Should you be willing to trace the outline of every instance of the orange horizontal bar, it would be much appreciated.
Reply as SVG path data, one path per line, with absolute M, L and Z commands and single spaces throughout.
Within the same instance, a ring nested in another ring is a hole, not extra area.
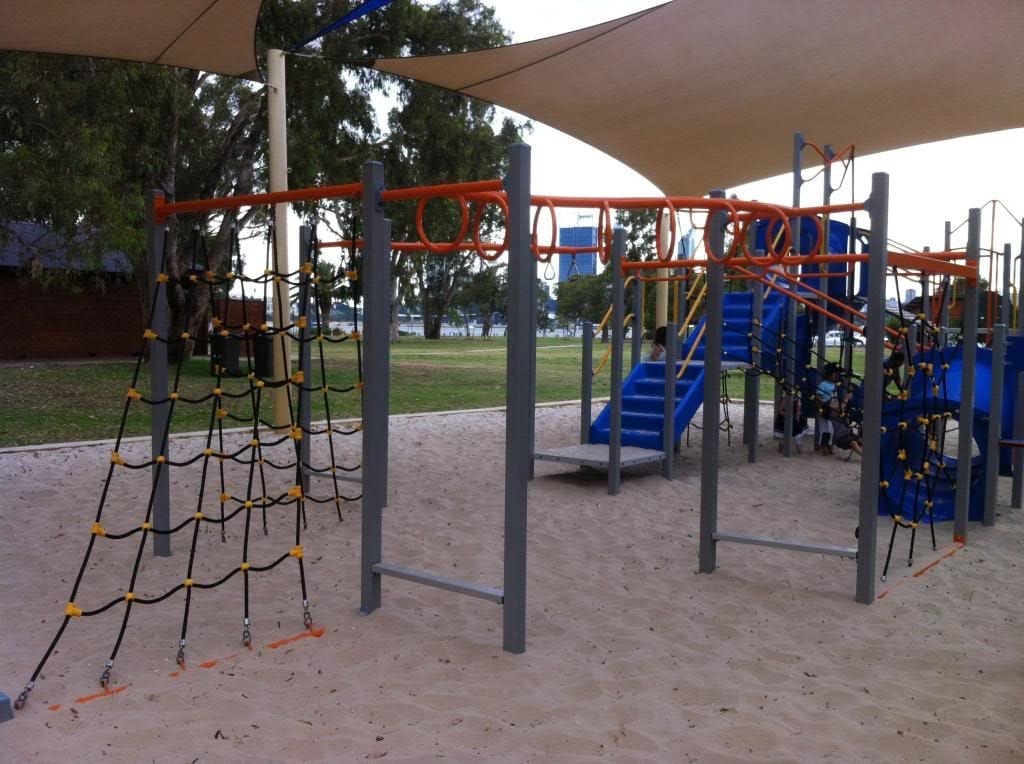
M 362 192 L 362 183 L 325 186 L 283 191 L 230 196 L 181 202 L 168 203 L 161 194 L 154 200 L 154 223 L 163 224 L 170 215 L 254 206 L 342 197 L 360 196 Z
M 890 253 L 888 257 L 889 265 L 899 268 L 912 269 L 918 271 L 948 275 L 965 279 L 972 284 L 976 283 L 978 278 L 978 266 L 961 265 L 941 259 L 934 259 L 925 255 Z
M 443 184 L 388 190 L 382 191 L 381 196 L 382 201 L 400 201 L 442 196 L 455 196 L 499 191 L 503 191 L 503 180 L 489 180 L 460 183 Z

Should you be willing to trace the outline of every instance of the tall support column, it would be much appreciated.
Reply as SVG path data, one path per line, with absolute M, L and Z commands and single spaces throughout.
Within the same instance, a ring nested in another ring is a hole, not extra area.
M 668 480 L 672 480 L 674 476 L 674 462 L 676 390 L 676 362 L 678 357 L 677 326 L 675 322 L 671 321 L 666 324 L 666 340 L 664 352 L 665 369 L 663 418 L 664 422 L 662 448 L 664 454 L 663 469 L 663 477 Z
M 385 217 L 380 195 L 384 188 L 384 171 L 381 162 L 369 162 L 364 165 L 362 179 L 363 188 L 362 219 L 364 238 L 362 265 L 362 279 L 364 310 L 363 340 L 362 447 L 361 584 L 361 612 L 367 614 L 381 606 L 381 575 L 371 570 L 375 564 L 382 562 L 382 533 L 383 511 L 388 502 L 389 416 L 390 289 L 390 223 Z
M 992 366 L 990 384 L 990 401 L 989 424 L 987 436 L 987 455 L 985 467 L 985 497 L 983 513 L 983 525 L 992 527 L 995 523 L 997 494 L 1001 452 L 999 445 L 1002 435 L 1002 414 L 1005 371 L 1007 328 L 1005 324 L 997 324 L 993 326 L 992 345 Z
M 763 320 L 763 287 L 755 281 L 752 285 L 752 316 L 750 345 L 751 343 L 751 359 L 754 366 L 745 373 L 744 404 L 744 426 L 743 437 L 748 449 L 748 463 L 756 463 L 758 453 L 760 402 L 760 374 L 754 367 L 761 363 L 763 331 L 761 324 Z
M 167 339 L 169 331 L 169 316 L 166 284 L 158 283 L 158 278 L 165 268 L 164 253 L 167 230 L 166 225 L 154 223 L 154 206 L 157 195 L 163 195 L 158 191 L 150 191 L 147 197 L 147 216 L 150 221 L 148 240 L 149 276 L 153 291 L 150 328 L 160 337 Z M 167 456 L 169 396 L 168 382 L 168 343 L 159 341 L 149 341 L 148 346 L 150 357 L 151 399 L 165 401 L 151 408 L 151 451 L 154 461 L 158 455 Z M 158 530 L 170 530 L 169 463 L 152 465 L 153 527 Z M 171 556 L 171 534 L 153 533 L 153 555 L 160 557 Z
M 535 374 L 535 266 L 530 247 L 530 146 L 521 143 L 509 146 L 509 171 L 505 182 L 509 206 L 508 221 L 509 247 L 509 331 L 507 357 L 506 440 L 503 601 L 503 649 L 514 654 L 524 653 L 526 646 L 526 600 L 528 487 L 532 465 L 533 399 L 533 378 Z M 529 384 L 521 384 L 522 369 L 530 369 Z
M 1012 324 L 1011 303 L 1011 278 L 1013 263 L 1013 257 L 1010 243 L 1005 243 L 1002 258 L 1002 290 L 1000 302 L 1000 309 L 999 322 L 1004 324 L 1008 327 Z
M 593 323 L 587 321 L 583 323 L 582 348 L 582 361 L 580 439 L 580 444 L 587 444 L 589 440 L 592 412 L 593 370 Z
M 669 275 L 669 269 L 662 268 L 655 271 L 659 280 L 655 283 L 655 314 L 654 327 L 667 325 L 669 318 L 669 283 L 667 279 Z M 669 219 L 670 211 L 663 210 L 659 213 L 661 217 L 661 250 L 666 253 L 668 259 L 675 259 L 675 253 L 669 251 L 673 244 L 678 247 L 678 242 L 672 243 L 672 227 Z
M 284 51 L 271 49 L 267 51 L 268 95 L 269 192 L 288 190 L 288 178 L 286 86 L 286 60 Z M 282 203 L 274 206 L 274 255 L 273 270 L 278 273 L 289 273 L 288 236 L 287 224 L 288 204 Z M 289 325 L 289 285 L 282 280 L 274 284 L 273 295 L 273 322 L 276 329 Z M 273 343 L 273 378 L 278 381 L 290 377 L 290 340 L 285 334 L 282 339 Z M 287 390 L 284 385 L 270 390 L 273 407 L 273 422 L 276 427 L 285 427 L 291 423 Z
M 871 604 L 875 597 L 875 576 L 880 473 L 881 427 L 883 400 L 882 380 L 885 349 L 885 312 L 888 235 L 889 177 L 884 173 L 875 173 L 872 177 L 872 191 L 866 207 L 871 219 L 869 254 L 865 364 L 864 375 L 863 448 L 864 456 L 861 461 L 857 566 L 856 601 L 865 604 Z
M 1017 288 L 1018 300 L 1016 311 L 1017 325 L 1016 336 L 1024 336 L 1024 218 L 1021 222 L 1022 235 L 1021 250 L 1019 258 L 1018 290 Z
M 621 265 L 624 258 L 625 242 L 625 232 L 620 226 L 614 230 L 611 256 L 612 278 L 612 299 L 613 303 L 611 335 L 612 346 L 610 376 L 610 422 L 609 445 L 608 484 L 608 495 L 619 494 L 621 478 L 622 389 L 623 356 L 624 336 L 623 324 L 624 282 Z
M 780 344 L 783 350 L 784 378 L 788 394 L 783 399 L 784 425 L 783 442 L 783 453 L 786 458 L 793 456 L 795 449 L 793 436 L 795 411 L 794 407 L 796 383 L 798 378 L 796 337 L 797 315 L 797 301 L 787 298 L 784 336 Z M 795 133 L 793 144 L 793 208 L 800 208 L 802 180 L 802 153 L 805 143 L 803 133 Z M 794 253 L 800 253 L 801 217 L 798 215 L 791 223 L 793 240 L 792 247 Z M 799 266 L 787 268 L 790 274 L 799 274 Z M 798 291 L 798 284 L 790 284 L 792 291 Z
M 934 319 L 930 301 L 930 274 L 923 271 L 920 275 L 921 297 L 921 309 L 920 313 L 924 315 L 924 320 L 929 324 L 933 323 Z M 926 253 L 930 252 L 930 247 L 924 246 L 922 252 Z
M 1014 508 L 1021 508 L 1024 504 L 1024 448 L 1012 448 L 1012 494 L 1011 503 Z M 1024 373 L 1018 373 L 1015 382 L 1015 392 L 1013 422 L 1013 438 L 1017 440 L 1024 440 Z
M 699 572 L 712 573 L 717 567 L 717 543 L 714 538 L 717 528 L 718 473 L 719 461 L 720 391 L 724 276 L 725 266 L 713 258 L 724 258 L 724 230 L 726 219 L 724 212 L 713 212 L 708 219 L 708 241 L 710 250 L 706 272 L 707 283 L 703 402 L 701 469 L 701 487 L 699 557 Z M 710 195 L 714 198 L 724 198 L 724 192 L 716 190 Z
M 856 292 L 855 273 L 857 269 L 856 265 L 850 264 L 848 268 L 849 272 L 846 278 L 846 289 L 847 305 L 853 308 Z M 848 249 L 851 254 L 855 252 L 857 239 L 857 223 L 855 215 L 851 215 Z M 843 353 L 842 357 L 843 367 L 852 370 L 853 343 L 851 342 L 842 348 Z
M 310 485 L 309 471 L 311 447 L 311 390 L 307 389 L 312 386 L 312 356 L 311 329 L 315 324 L 314 309 L 318 309 L 313 299 L 312 274 L 302 273 L 298 310 L 300 316 L 306 316 L 305 326 L 300 327 L 298 332 L 299 344 L 299 367 L 303 379 L 298 388 L 299 414 L 299 425 L 302 430 L 302 436 L 299 442 L 299 455 L 298 474 L 301 478 L 301 484 L 304 496 L 309 493 Z M 312 260 L 311 242 L 312 230 L 311 226 L 300 226 L 299 259 L 300 269 Z
M 967 526 L 971 488 L 970 484 L 973 437 L 974 389 L 979 307 L 979 293 L 977 279 L 966 284 L 962 315 L 962 375 L 958 443 L 953 541 L 965 543 L 967 539 Z M 977 207 L 969 210 L 966 261 L 969 266 L 977 267 L 980 255 L 981 212 Z

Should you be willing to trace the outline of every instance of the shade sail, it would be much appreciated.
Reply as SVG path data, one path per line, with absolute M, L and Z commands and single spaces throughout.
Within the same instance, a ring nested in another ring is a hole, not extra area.
M 262 0 L 62 0 L 3 0 L 0 27 L 0 49 L 79 55 L 159 64 L 207 71 L 233 76 L 255 78 L 257 66 L 254 48 L 255 28 Z
M 460 54 L 375 60 L 376 69 L 434 84 L 500 105 L 561 130 L 605 152 L 640 172 L 669 195 L 697 195 L 789 171 L 793 132 L 803 132 L 808 140 L 841 148 L 853 142 L 859 155 L 931 141 L 1024 126 L 1024 57 L 1019 40 L 1024 27 L 1024 3 L 1019 0 L 786 0 L 678 0 L 589 28 L 518 45 Z

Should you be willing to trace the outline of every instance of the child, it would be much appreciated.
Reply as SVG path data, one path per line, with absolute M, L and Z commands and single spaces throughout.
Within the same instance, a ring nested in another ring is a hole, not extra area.
M 649 361 L 655 362 L 664 360 L 665 346 L 667 339 L 667 330 L 666 326 L 658 326 L 655 331 L 652 346 L 647 359 Z
M 807 427 L 806 419 L 802 415 L 801 399 L 797 397 L 793 402 L 792 436 L 794 445 L 798 453 L 800 453 L 799 439 L 805 434 Z M 780 440 L 779 450 L 781 453 L 783 446 L 782 440 L 785 432 L 785 409 L 790 397 L 786 395 L 782 398 L 773 426 L 773 438 Z
M 833 455 L 832 445 L 834 434 L 834 429 L 832 423 L 832 408 L 836 400 L 836 390 L 839 373 L 839 366 L 829 361 L 823 369 L 823 379 L 818 383 L 815 394 L 815 398 L 818 408 L 818 416 L 817 420 L 818 428 L 820 453 L 827 455 Z

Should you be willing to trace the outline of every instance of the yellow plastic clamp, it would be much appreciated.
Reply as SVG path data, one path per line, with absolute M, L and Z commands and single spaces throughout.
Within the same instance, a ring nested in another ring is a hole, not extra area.
M 106 536 L 106 532 L 100 522 L 94 521 L 91 527 L 91 534 L 93 535 L 102 537 Z
M 212 456 L 214 452 L 212 448 L 206 447 L 203 451 L 203 455 L 206 457 Z
M 304 384 L 304 372 L 300 370 L 295 372 L 291 377 L 291 381 L 296 384 Z
M 305 316 L 298 316 L 295 322 L 295 326 L 300 329 L 305 329 L 308 325 L 308 318 Z
M 147 328 L 143 334 L 143 339 L 149 341 L 157 339 L 158 335 L 151 329 Z
M 288 490 L 287 495 L 291 497 L 298 498 L 302 498 L 303 494 L 301 485 L 295 485 Z
M 191 588 L 194 584 L 194 580 L 190 578 L 186 578 L 183 583 L 186 588 Z
M 158 464 L 162 464 L 167 462 L 166 456 L 162 455 L 157 455 L 154 461 Z
M 219 498 L 220 502 L 227 502 L 231 500 L 231 495 L 227 493 L 220 493 Z
M 136 595 L 132 592 L 126 592 L 124 596 L 125 601 L 130 602 L 134 600 Z
M 188 341 L 191 337 L 190 333 L 186 331 L 181 333 L 180 338 L 184 341 Z
M 289 556 L 299 559 L 303 559 L 303 548 L 301 545 L 297 545 L 289 551 Z
M 225 279 L 230 280 L 232 280 L 236 278 L 236 274 L 232 271 L 230 271 L 225 274 Z
M 269 331 L 270 328 L 268 323 L 262 323 L 259 328 L 261 332 L 265 333 Z
M 887 489 L 890 485 L 888 481 L 884 480 L 880 481 L 879 486 L 884 489 Z
M 356 281 L 359 277 L 358 271 L 354 270 L 346 270 L 345 273 L 346 277 L 351 281 Z
M 259 389 L 263 388 L 265 386 L 265 382 L 262 380 L 256 380 L 254 384 L 255 387 Z
M 204 516 L 202 512 L 196 512 L 194 515 L 194 519 L 198 521 L 204 520 Z
M 248 571 L 250 568 L 250 563 L 246 562 L 244 562 L 240 565 L 240 569 L 243 571 Z
M 228 410 L 225 408 L 219 408 L 217 411 L 217 417 L 221 419 L 228 417 Z
M 65 607 L 64 612 L 65 616 L 70 617 L 78 617 L 82 616 L 83 612 L 81 608 L 77 607 L 73 602 L 69 602 Z
M 163 284 L 169 282 L 169 275 L 166 273 L 158 273 L 156 280 L 158 284 Z
M 169 396 L 169 397 L 171 401 L 178 401 L 180 396 L 178 392 L 171 392 Z
M 299 272 L 303 274 L 313 274 L 313 265 L 310 261 L 301 265 Z
M 254 502 L 251 500 L 247 500 L 244 502 L 244 506 L 247 510 L 251 510 L 254 506 Z
M 144 531 L 148 531 L 152 529 L 152 523 L 148 522 L 143 522 L 141 525 L 141 529 Z
M 357 331 L 353 331 L 348 334 L 348 338 L 355 340 L 361 340 L 362 336 L 361 332 Z
M 303 435 L 303 430 L 299 427 L 292 427 L 290 430 L 290 438 L 297 441 L 302 439 Z
M 354 389 L 361 391 L 363 390 L 365 386 L 363 381 L 359 381 L 354 384 Z
M 250 445 L 253 447 L 259 447 L 260 445 L 260 441 L 258 438 L 254 438 L 250 441 Z
M 137 401 L 142 399 L 142 395 L 137 389 L 133 388 L 128 388 L 126 395 L 128 399 Z
M 112 450 L 110 459 L 111 463 L 121 466 L 125 465 L 125 462 L 118 452 Z
M 215 387 L 212 392 L 214 396 L 221 396 L 223 393 L 223 389 L 219 387 Z

